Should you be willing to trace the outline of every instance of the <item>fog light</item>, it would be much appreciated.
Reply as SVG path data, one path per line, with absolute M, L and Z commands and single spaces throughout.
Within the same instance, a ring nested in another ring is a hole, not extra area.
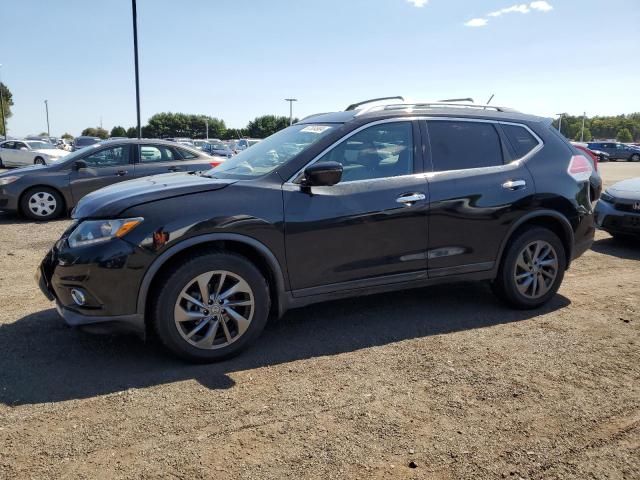
M 78 289 L 72 289 L 71 292 L 71 296 L 74 301 L 77 305 L 82 306 L 86 303 L 86 299 L 85 295 L 83 291 Z

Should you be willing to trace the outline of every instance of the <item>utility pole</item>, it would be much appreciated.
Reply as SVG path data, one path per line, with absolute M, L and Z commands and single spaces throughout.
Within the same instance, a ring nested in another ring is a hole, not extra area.
M 136 0 L 132 0 L 132 9 L 133 29 L 134 51 L 135 75 L 136 99 L 137 121 L 137 138 L 140 140 L 141 136 L 140 103 L 139 84 L 139 72 L 138 51 L 137 28 L 137 13 Z
M 206 140 L 209 140 L 209 128 L 208 119 L 205 119 L 206 135 Z
M 47 135 L 50 139 L 50 130 L 49 119 L 48 104 L 48 100 L 45 99 L 44 101 L 46 113 L 47 129 Z
M 297 99 L 293 98 L 292 98 L 283 99 L 288 102 L 289 102 L 290 106 L 290 111 L 289 124 L 292 125 L 292 121 L 293 117 L 292 108 L 293 102 L 299 101 Z
M 7 137 L 7 131 L 5 118 L 4 105 L 4 101 L 2 92 L 2 88 L 1 73 L 0 76 L 0 106 L 2 118 L 2 123 L 4 135 L 4 138 L 6 141 Z M 1 71 L 2 63 L 1 65 L 0 63 L 0 73 Z
M 556 114 L 559 115 L 559 120 L 558 129 L 561 134 L 561 125 L 562 121 L 563 113 L 558 113 L 560 114 Z
M 585 122 L 586 112 L 583 112 L 582 124 L 581 133 L 581 142 L 585 141 L 584 140 L 584 132 Z

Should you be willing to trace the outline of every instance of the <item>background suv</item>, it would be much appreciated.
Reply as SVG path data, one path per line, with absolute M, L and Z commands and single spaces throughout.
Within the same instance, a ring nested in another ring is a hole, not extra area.
M 270 316 L 276 317 L 291 308 L 326 300 L 462 280 L 490 280 L 497 295 L 514 308 L 537 308 L 554 296 L 571 261 L 590 247 L 594 235 L 593 206 L 602 184 L 592 164 L 551 126 L 552 121 L 497 107 L 436 103 L 381 105 L 374 103 L 335 113 L 312 116 L 269 137 L 204 174 L 162 175 L 128 182 L 88 194 L 73 211 L 74 223 L 42 261 L 39 280 L 42 291 L 55 302 L 60 313 L 69 325 L 117 325 L 156 335 L 170 351 L 193 361 L 215 361 L 237 353 L 259 335 Z
M 589 142 L 587 146 L 591 150 L 597 150 L 602 151 L 608 154 L 610 159 L 615 160 L 640 161 L 640 148 L 619 143 L 613 142 Z

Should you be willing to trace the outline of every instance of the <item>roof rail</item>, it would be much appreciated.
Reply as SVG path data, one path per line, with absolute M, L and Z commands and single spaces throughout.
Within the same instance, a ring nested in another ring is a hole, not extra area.
M 518 112 L 515 110 L 510 108 L 491 105 L 484 105 L 471 103 L 443 102 L 438 101 L 434 102 L 417 102 L 381 105 L 374 105 L 360 110 L 355 114 L 358 116 L 374 111 L 397 110 L 415 110 L 437 108 L 467 108 L 483 110 L 491 110 L 499 112 Z
M 370 103 L 387 100 L 399 100 L 404 101 L 404 97 L 400 96 L 393 96 L 389 97 L 383 97 L 371 99 L 355 103 L 348 106 L 345 110 L 345 111 L 349 111 L 357 109 L 360 106 Z

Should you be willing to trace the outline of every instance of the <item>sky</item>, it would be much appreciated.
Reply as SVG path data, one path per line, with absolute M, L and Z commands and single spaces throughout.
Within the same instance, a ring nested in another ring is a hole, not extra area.
M 398 94 L 416 100 L 470 97 L 483 104 L 495 93 L 493 104 L 513 107 L 523 112 L 549 116 L 559 113 L 607 115 L 640 112 L 640 0 L 554 0 L 517 3 L 507 0 L 137 0 L 142 124 L 154 113 L 166 111 L 204 114 L 224 119 L 228 127 L 244 127 L 248 121 L 262 114 L 289 115 L 287 98 L 298 98 L 293 115 L 301 117 L 314 113 L 341 110 L 354 101 Z M 0 26 L 0 78 L 12 91 L 15 104 L 8 126 L 9 135 L 20 136 L 46 131 L 44 100 L 48 100 L 52 136 L 68 132 L 75 135 L 88 126 L 136 125 L 131 0 L 90 1 L 82 0 L 2 0 L 2 22 Z

